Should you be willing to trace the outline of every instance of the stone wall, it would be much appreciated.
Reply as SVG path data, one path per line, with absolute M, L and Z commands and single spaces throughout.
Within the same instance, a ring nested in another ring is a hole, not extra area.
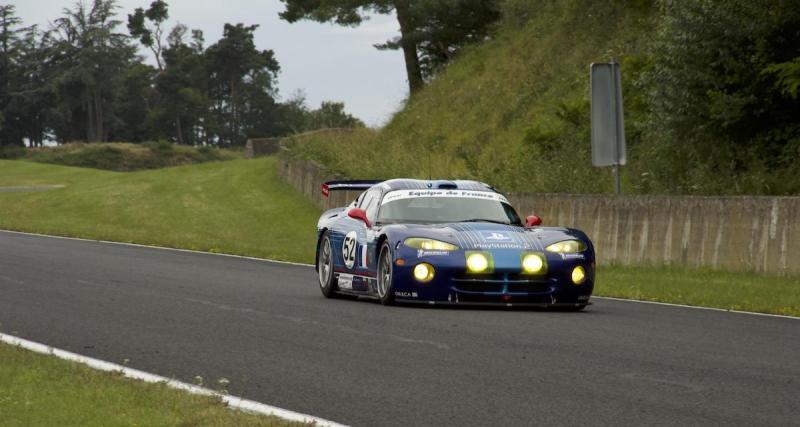
M 623 196 L 515 193 L 507 195 L 522 217 L 534 213 L 543 218 L 543 225 L 563 226 L 581 229 L 589 235 L 596 247 L 598 262 L 628 265 L 645 264 L 662 264 L 784 274 L 800 274 L 800 197 L 763 197 L 747 196 L 725 197 L 659 196 Z M 284 148 L 279 157 L 280 173 L 287 181 L 323 209 L 347 205 L 357 196 L 358 192 L 331 192 L 329 199 L 321 196 L 321 183 L 333 179 L 342 179 L 314 162 L 294 158 Z

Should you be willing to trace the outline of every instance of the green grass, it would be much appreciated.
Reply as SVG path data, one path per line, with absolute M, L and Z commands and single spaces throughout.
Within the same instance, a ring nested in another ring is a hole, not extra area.
M 47 191 L 31 192 L 0 192 L 0 229 L 154 245 L 295 261 L 308 261 L 313 259 L 316 223 L 320 210 L 278 178 L 274 157 L 205 163 L 189 166 L 124 173 L 58 166 L 21 161 L 0 160 L 0 186 L 61 185 L 66 187 Z
M 783 277 L 750 273 L 718 271 L 707 269 L 690 269 L 665 267 L 599 266 L 595 295 L 719 308 L 725 309 L 800 316 L 800 277 L 796 276 Z
M 228 409 L 223 403 L 214 398 L 195 395 L 169 388 L 163 384 L 150 384 L 125 378 L 121 375 L 93 370 L 83 365 L 61 360 L 0 343 L 0 423 L 4 426 L 215 426 L 293 426 L 302 424 L 289 422 L 274 417 L 258 416 Z
M 242 157 L 235 151 L 205 147 L 198 148 L 176 145 L 165 141 L 136 144 L 126 143 L 73 143 L 52 147 L 26 149 L 21 147 L 8 147 L 0 149 L 0 158 L 18 159 L 69 166 L 74 166 L 117 171 L 130 171 L 148 169 L 154 169 L 213 161 L 230 160 Z

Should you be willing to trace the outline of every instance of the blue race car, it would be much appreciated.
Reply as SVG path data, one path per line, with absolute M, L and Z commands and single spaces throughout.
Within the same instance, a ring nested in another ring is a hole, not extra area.
M 583 231 L 568 228 L 540 227 L 541 219 L 534 215 L 528 216 L 524 225 L 506 197 L 486 184 L 474 181 L 459 181 L 395 179 L 384 181 L 333 181 L 323 184 L 323 195 L 339 189 L 363 191 L 349 206 L 327 210 L 317 224 L 316 270 L 323 295 L 330 297 L 342 294 L 371 297 L 386 305 L 395 302 L 412 302 L 434 304 L 481 304 L 557 306 L 577 311 L 586 308 L 593 290 L 595 275 L 595 256 L 592 243 Z

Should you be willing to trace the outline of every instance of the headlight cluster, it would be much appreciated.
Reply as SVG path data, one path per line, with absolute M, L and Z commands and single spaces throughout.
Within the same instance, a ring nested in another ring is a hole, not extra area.
M 415 249 L 431 250 L 450 251 L 454 251 L 459 249 L 459 247 L 455 245 L 445 242 L 437 240 L 425 238 L 414 238 L 406 238 L 404 242 L 405 245 Z
M 567 240 L 551 244 L 544 249 L 549 252 L 568 254 L 577 253 L 585 251 L 588 248 L 584 242 L 577 240 Z

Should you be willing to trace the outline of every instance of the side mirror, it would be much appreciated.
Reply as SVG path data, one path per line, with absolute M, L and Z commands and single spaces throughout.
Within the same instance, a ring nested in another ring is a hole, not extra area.
M 535 215 L 531 215 L 526 217 L 526 222 L 525 226 L 529 228 L 532 227 L 538 226 L 542 224 L 542 220 L 539 216 Z
M 367 217 L 366 213 L 363 209 L 357 208 L 353 208 L 348 211 L 348 217 L 363 221 L 368 228 L 372 228 L 370 222 Z

